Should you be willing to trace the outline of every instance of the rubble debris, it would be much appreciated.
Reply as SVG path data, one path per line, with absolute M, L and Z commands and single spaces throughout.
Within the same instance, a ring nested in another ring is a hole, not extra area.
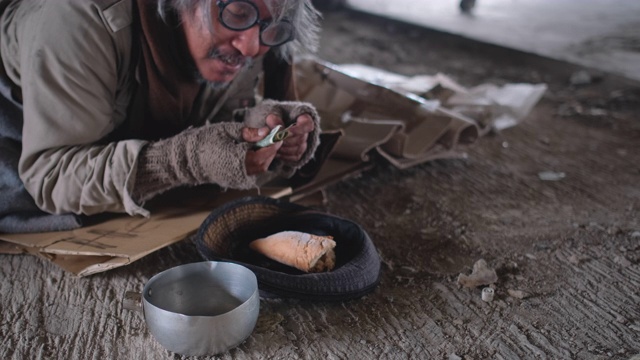
M 484 285 L 489 285 L 495 283 L 498 279 L 497 274 L 495 270 L 489 267 L 484 259 L 479 259 L 473 266 L 472 273 L 469 275 L 463 274 L 459 274 L 457 281 L 461 286 L 468 288 L 473 288 Z
M 531 296 L 530 295 L 530 294 L 524 291 L 520 290 L 508 289 L 507 292 L 511 297 L 519 299 L 524 299 Z
M 482 293 L 481 296 L 482 300 L 486 302 L 490 302 L 493 300 L 495 292 L 493 288 L 489 287 L 486 287 L 482 289 Z
M 577 255 L 573 254 L 567 258 L 568 262 L 574 265 L 579 265 L 581 262 L 581 260 Z
M 592 83 L 593 79 L 592 75 L 588 72 L 584 70 L 579 70 L 581 71 L 577 71 L 572 74 L 569 81 L 571 85 L 579 86 L 582 85 L 588 85 Z
M 627 324 L 628 320 L 624 317 L 620 315 L 619 314 L 616 318 L 616 321 L 619 323 L 624 324 L 622 325 Z
M 623 267 L 628 267 L 632 265 L 632 264 L 626 257 L 622 256 L 615 256 L 613 260 L 615 263 Z
M 563 172 L 543 171 L 538 173 L 538 176 L 540 180 L 545 181 L 558 181 L 564 179 L 567 175 Z
M 605 109 L 597 108 L 589 108 L 586 113 L 587 115 L 597 117 L 610 116 L 609 112 Z

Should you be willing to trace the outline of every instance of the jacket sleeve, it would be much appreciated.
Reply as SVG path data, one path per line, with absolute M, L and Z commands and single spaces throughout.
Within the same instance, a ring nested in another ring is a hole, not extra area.
M 36 1 L 38 9 L 32 9 L 27 21 L 21 28 L 19 57 L 24 114 L 23 146 L 19 167 L 20 176 L 27 190 L 42 210 L 57 214 L 70 212 L 89 215 L 102 212 L 126 212 L 130 214 L 148 214 L 130 198 L 138 155 L 146 141 L 128 140 L 110 143 L 99 143 L 124 120 L 131 95 L 131 78 L 127 78 L 130 56 L 125 46 L 130 46 L 130 24 L 121 18 L 109 23 L 109 17 L 115 19 L 108 9 L 101 9 L 98 1 Z M 112 1 L 110 6 L 130 6 L 130 1 Z

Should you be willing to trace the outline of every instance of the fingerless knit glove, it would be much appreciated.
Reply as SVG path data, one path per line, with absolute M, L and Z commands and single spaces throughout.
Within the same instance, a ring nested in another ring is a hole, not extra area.
M 144 148 L 139 156 L 136 178 L 132 196 L 134 201 L 141 202 L 149 199 L 169 189 L 181 186 L 193 186 L 203 184 L 217 184 L 223 188 L 248 189 L 256 186 L 256 177 L 247 175 L 245 165 L 246 152 L 252 145 L 242 140 L 241 129 L 245 126 L 240 123 L 216 123 L 197 128 L 190 128 L 170 138 L 149 144 Z
M 265 126 L 267 114 L 276 114 L 284 120 L 286 125 L 293 123 L 299 115 L 307 113 L 314 119 L 315 129 L 308 137 L 307 150 L 299 162 L 287 162 L 275 160 L 272 167 L 273 171 L 282 176 L 289 177 L 310 160 L 319 143 L 320 127 L 320 119 L 314 107 L 310 104 L 298 102 L 280 102 L 268 100 L 252 108 L 236 112 L 233 117 L 244 123 L 226 122 L 210 124 L 197 128 L 190 128 L 170 138 L 146 145 L 139 156 L 132 197 L 135 202 L 143 202 L 170 189 L 182 186 L 192 186 L 204 184 L 217 184 L 223 188 L 246 189 L 258 187 L 258 176 L 247 176 L 245 164 L 246 153 L 253 145 L 242 140 L 242 127 L 259 128 Z

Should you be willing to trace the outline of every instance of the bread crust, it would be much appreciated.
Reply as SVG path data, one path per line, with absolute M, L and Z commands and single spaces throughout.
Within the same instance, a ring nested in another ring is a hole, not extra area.
M 283 231 L 269 236 L 252 241 L 249 245 L 251 249 L 260 253 L 271 259 L 286 265 L 294 267 L 306 273 L 331 271 L 335 266 L 335 250 L 336 243 L 331 236 L 322 236 L 296 231 Z

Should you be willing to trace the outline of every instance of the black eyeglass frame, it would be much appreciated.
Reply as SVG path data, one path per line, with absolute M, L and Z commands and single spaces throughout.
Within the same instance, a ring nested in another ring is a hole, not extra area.
M 289 25 L 291 29 L 291 32 L 288 38 L 278 43 L 274 44 L 265 43 L 262 38 L 263 32 L 266 28 L 273 24 L 273 21 L 260 20 L 260 12 L 257 6 L 253 2 L 246 0 L 231 0 L 225 1 L 221 0 L 217 0 L 216 5 L 218 8 L 218 18 L 221 24 L 226 28 L 233 31 L 244 31 L 258 24 L 260 28 L 260 33 L 259 40 L 262 45 L 273 47 L 279 46 L 291 41 L 295 38 L 295 33 L 293 25 L 286 19 L 279 20 L 279 23 L 284 23 Z M 223 17 L 223 12 L 226 7 L 235 2 L 241 2 L 249 5 L 256 11 L 256 20 L 251 24 L 244 27 L 238 28 L 230 26 L 226 23 Z

